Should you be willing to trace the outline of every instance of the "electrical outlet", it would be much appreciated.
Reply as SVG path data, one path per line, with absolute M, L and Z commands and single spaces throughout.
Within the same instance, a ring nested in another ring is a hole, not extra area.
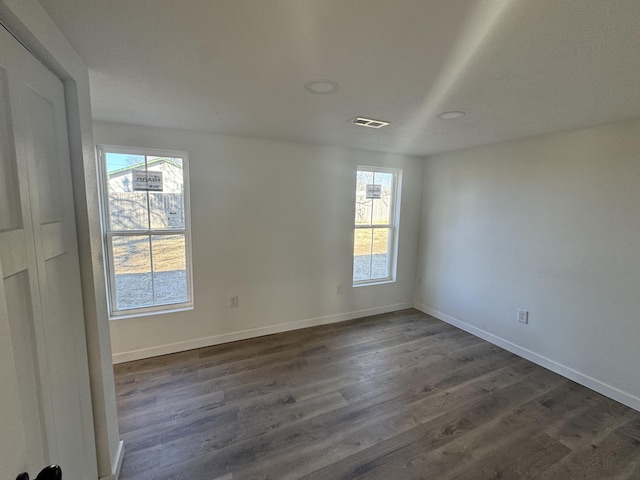
M 233 295 L 229 297 L 229 307 L 232 308 L 237 308 L 239 305 L 239 299 L 238 295 Z
M 337 285 L 336 290 L 336 294 L 341 295 L 343 292 L 343 284 L 341 283 Z
M 416 283 L 418 287 L 421 287 L 423 283 L 422 277 L 418 277 L 417 281 Z
M 528 311 L 522 309 L 518 309 L 518 314 L 517 318 L 518 322 L 525 324 L 528 324 Z

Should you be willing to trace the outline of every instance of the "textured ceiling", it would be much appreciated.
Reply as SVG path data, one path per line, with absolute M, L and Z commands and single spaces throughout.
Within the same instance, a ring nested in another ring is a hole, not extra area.
M 547 133 L 640 118 L 640 0 L 154 0 L 41 0 L 42 5 L 89 66 L 94 118 L 99 120 L 424 155 Z M 330 78 L 342 87 L 335 95 L 311 95 L 303 89 L 305 81 Z M 391 121 L 391 125 L 377 131 L 350 124 L 356 115 Z M 445 110 L 464 110 L 468 115 L 456 121 L 436 120 L 435 115 Z

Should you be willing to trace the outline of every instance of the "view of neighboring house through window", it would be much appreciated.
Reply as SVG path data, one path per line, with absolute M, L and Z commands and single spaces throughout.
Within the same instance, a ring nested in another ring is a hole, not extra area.
M 398 186 L 400 182 L 401 170 L 375 167 L 357 166 L 355 218 L 353 276 L 353 282 L 354 286 L 380 283 L 395 280 L 396 247 L 397 243 L 397 218 L 399 218 L 399 203 Z
M 102 182 L 103 229 L 108 270 L 108 284 L 111 316 L 167 311 L 192 306 L 191 281 L 188 170 L 187 153 L 136 149 L 121 147 L 99 146 L 98 150 Z

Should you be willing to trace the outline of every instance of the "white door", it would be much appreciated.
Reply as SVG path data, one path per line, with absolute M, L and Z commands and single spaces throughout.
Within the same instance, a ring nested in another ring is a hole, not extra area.
M 54 463 L 61 465 L 64 480 L 85 480 L 97 478 L 87 354 L 82 304 L 63 87 L 62 82 L 34 58 L 5 30 L 0 27 L 0 455 L 2 477 L 10 479 L 27 470 L 33 479 L 45 464 Z

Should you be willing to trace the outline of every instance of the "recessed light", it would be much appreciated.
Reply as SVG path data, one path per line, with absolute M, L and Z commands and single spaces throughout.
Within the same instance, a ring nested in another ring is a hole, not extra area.
M 305 90 L 310 93 L 324 95 L 332 94 L 338 91 L 340 87 L 339 84 L 333 81 L 324 79 L 313 80 L 307 81 L 304 85 Z
M 382 127 L 386 126 L 390 124 L 390 122 L 379 120 L 371 119 L 362 117 L 358 117 L 354 119 L 353 118 L 352 123 L 359 126 L 378 129 Z
M 437 116 L 438 119 L 445 120 L 451 120 L 460 118 L 466 115 L 466 113 L 462 111 L 449 111 L 441 113 Z

